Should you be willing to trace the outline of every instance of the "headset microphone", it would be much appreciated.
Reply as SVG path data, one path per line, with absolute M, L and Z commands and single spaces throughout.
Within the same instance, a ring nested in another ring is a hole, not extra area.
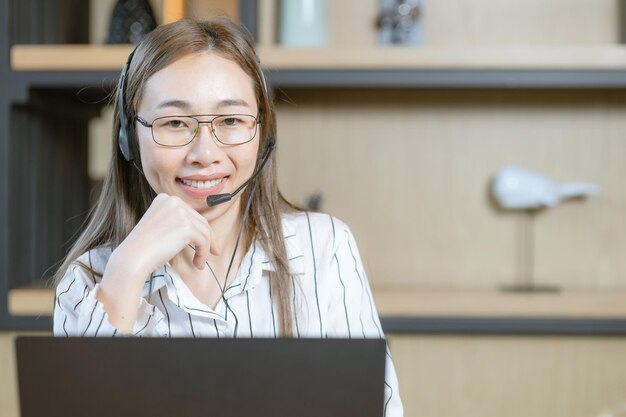
M 231 200 L 235 196 L 244 188 L 258 176 L 269 158 L 270 155 L 274 148 L 275 144 L 275 140 L 273 137 L 269 137 L 266 144 L 265 151 L 263 158 L 259 166 L 249 179 L 247 180 L 241 185 L 232 193 L 227 193 L 221 194 L 211 195 L 207 197 L 207 204 L 211 207 L 213 207 Z

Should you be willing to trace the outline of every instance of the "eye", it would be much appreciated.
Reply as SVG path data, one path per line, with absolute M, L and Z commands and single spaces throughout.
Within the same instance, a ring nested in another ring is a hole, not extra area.
M 189 126 L 183 120 L 179 119 L 171 119 L 166 122 L 166 126 L 169 128 L 175 128 L 173 129 L 180 128 L 186 128 Z
M 226 127 L 236 127 L 242 123 L 242 119 L 232 116 L 228 116 L 230 117 L 223 118 L 220 122 L 220 124 Z
M 184 118 L 178 117 L 167 117 L 159 119 L 155 122 L 157 128 L 162 129 L 172 130 L 189 129 L 191 123 Z

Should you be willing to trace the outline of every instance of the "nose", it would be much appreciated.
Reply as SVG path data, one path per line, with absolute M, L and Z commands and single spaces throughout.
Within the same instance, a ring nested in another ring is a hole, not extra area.
M 223 156 L 223 151 L 214 135 L 210 123 L 200 123 L 195 136 L 189 147 L 189 151 L 187 154 L 188 163 L 194 164 L 193 163 L 205 165 L 208 165 L 217 161 Z

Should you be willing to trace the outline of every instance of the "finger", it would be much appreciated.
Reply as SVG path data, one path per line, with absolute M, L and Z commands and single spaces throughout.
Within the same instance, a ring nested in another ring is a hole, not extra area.
M 206 263 L 208 259 L 210 252 L 211 244 L 213 241 L 212 231 L 208 225 L 202 224 L 200 225 L 196 225 L 194 239 L 193 243 L 195 244 L 195 253 L 193 259 L 193 264 L 200 270 L 204 269 Z
M 221 248 L 214 238 L 213 230 L 206 219 L 199 213 L 189 206 L 182 200 L 176 197 L 170 197 L 169 203 L 181 210 L 181 214 L 189 220 L 192 226 L 191 229 L 195 229 L 202 236 L 192 236 L 196 246 L 196 253 L 193 261 L 194 265 L 200 269 L 204 268 L 205 263 L 210 253 L 215 256 L 221 255 Z
M 194 210 L 190 208 L 192 212 L 192 216 L 195 221 L 198 228 L 206 237 L 209 244 L 208 251 L 209 249 L 209 253 L 215 256 L 219 256 L 221 253 L 221 247 L 217 241 L 214 237 L 214 233 L 212 228 L 208 222 L 204 217 Z
M 199 236 L 190 243 L 194 248 L 194 254 L 192 262 L 195 267 L 200 270 L 203 270 L 206 264 L 208 257 L 208 242 L 203 236 Z
M 204 269 L 206 264 L 206 260 L 204 260 L 196 253 L 195 255 L 194 253 L 193 263 L 196 268 L 200 270 L 202 270 Z

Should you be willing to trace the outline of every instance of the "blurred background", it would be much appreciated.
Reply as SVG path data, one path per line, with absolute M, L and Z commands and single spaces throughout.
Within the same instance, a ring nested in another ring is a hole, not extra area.
M 20 416 L 12 339 L 17 333 L 50 333 L 53 296 L 47 282 L 99 192 L 111 150 L 112 116 L 108 96 L 133 45 L 153 25 L 188 17 L 203 18 L 222 13 L 242 22 L 252 32 L 275 99 L 278 122 L 279 183 L 285 196 L 295 203 L 333 214 L 348 223 L 356 236 L 396 365 L 406 416 L 614 416 L 626 414 L 626 135 L 626 8 L 621 0 L 159 0 L 0 0 L 0 169 L 0 416 Z M 561 201 L 557 207 L 530 206 L 516 210 L 503 209 L 491 191 L 494 178 L 501 168 L 512 164 L 545 175 L 554 194 L 564 182 L 583 181 L 598 186 L 597 195 Z

